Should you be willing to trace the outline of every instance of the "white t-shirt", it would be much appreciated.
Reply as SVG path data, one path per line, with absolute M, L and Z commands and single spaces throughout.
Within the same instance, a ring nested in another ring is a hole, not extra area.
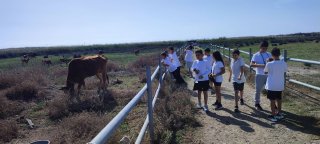
M 195 78 L 196 83 L 198 81 L 205 81 L 209 80 L 208 74 L 209 76 L 211 68 L 211 67 L 209 63 L 208 62 L 204 60 L 200 61 L 199 60 L 195 60 L 193 63 L 192 67 L 191 68 L 192 72 L 194 69 L 199 70 L 199 74 L 195 74 L 193 71 L 194 78 L 195 76 Z M 201 79 L 198 77 L 203 76 L 203 78 Z
M 186 52 L 184 61 L 185 60 L 187 62 L 193 62 L 193 51 L 191 50 L 187 50 L 184 52 Z
M 277 61 L 268 62 L 265 67 L 264 72 L 268 72 L 267 76 L 268 75 L 266 84 L 265 89 L 272 91 L 283 91 L 284 89 L 284 73 L 288 71 L 287 63 L 281 60 L 275 60 Z
M 258 52 L 254 54 L 251 60 L 252 61 L 253 61 L 258 64 L 265 64 L 267 63 L 267 59 L 271 58 L 271 54 L 269 52 L 263 53 Z M 265 75 L 264 72 L 264 68 L 262 67 L 256 67 L 255 70 L 257 75 Z
M 175 66 L 180 67 L 181 65 L 181 64 L 177 55 L 176 56 L 176 52 L 172 53 L 174 54 L 169 54 L 170 59 L 171 57 L 172 62 Z
M 224 66 L 224 64 L 220 61 L 215 61 L 213 64 L 212 69 L 212 73 L 216 75 L 217 74 L 221 72 L 221 68 L 225 67 Z M 215 78 L 216 83 L 217 82 L 222 82 L 223 80 L 223 76 L 221 75 L 217 76 Z
M 168 72 L 172 72 L 176 70 L 177 68 L 171 61 L 169 57 L 164 58 L 166 59 L 162 59 L 162 62 L 167 65 L 169 65 L 165 67 L 170 71 Z
M 209 62 L 210 66 L 214 65 L 213 64 L 213 59 L 212 55 L 208 55 L 210 56 L 206 55 L 202 58 L 205 60 Z
M 238 78 L 241 73 L 241 67 L 246 65 L 245 64 L 245 63 L 243 59 L 241 58 L 239 58 L 235 61 L 233 58 L 231 61 L 231 67 L 230 65 L 232 72 L 232 82 L 241 83 L 247 82 L 246 81 L 246 79 L 244 74 L 242 75 L 241 80 L 238 80 Z

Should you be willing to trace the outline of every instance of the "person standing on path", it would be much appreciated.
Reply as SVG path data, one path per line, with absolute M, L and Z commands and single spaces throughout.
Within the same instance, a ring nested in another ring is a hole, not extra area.
M 190 78 L 191 76 L 192 78 L 192 73 L 191 69 L 193 62 L 193 46 L 190 45 L 190 47 L 189 45 L 185 51 L 185 58 L 184 58 L 186 67 L 188 70 Z
M 213 58 L 211 54 L 211 50 L 208 48 L 205 49 L 205 54 L 203 58 L 205 60 L 210 64 L 210 67 L 212 67 L 213 63 Z M 214 94 L 213 87 L 213 80 L 211 80 L 213 79 L 209 80 L 209 84 L 210 88 L 209 88 L 211 92 L 211 95 Z
M 198 50 L 195 52 L 197 60 L 194 61 L 192 66 L 191 68 L 194 73 L 195 81 L 193 90 L 197 90 L 198 92 L 198 103 L 196 107 L 199 109 L 203 108 L 206 113 L 208 110 L 208 104 L 207 106 L 208 101 L 208 97 L 209 81 L 209 76 L 211 68 L 208 62 L 203 59 L 203 52 L 202 50 Z M 204 96 L 204 105 L 202 108 L 201 101 L 201 96 L 202 92 Z
M 272 122 L 276 122 L 280 119 L 284 118 L 285 117 L 281 114 L 282 104 L 282 100 L 281 102 L 282 96 L 282 91 L 284 90 L 285 86 L 284 84 L 285 80 L 284 74 L 289 70 L 285 61 L 280 60 L 280 49 L 278 48 L 273 48 L 271 53 L 273 58 L 268 61 L 271 61 L 267 63 L 265 68 L 264 71 L 268 76 L 267 77 L 266 87 L 265 87 L 267 91 L 267 97 L 270 101 L 270 105 L 272 114 L 268 117 Z
M 264 70 L 265 67 L 268 59 L 271 58 L 271 54 L 267 52 L 267 50 L 269 45 L 267 41 L 263 41 L 260 45 L 260 50 L 256 53 L 253 56 L 251 60 L 250 66 L 254 68 L 255 68 L 256 75 L 255 76 L 255 95 L 254 100 L 256 109 L 259 110 L 263 110 L 260 104 L 260 98 L 261 92 L 263 88 L 266 83 L 267 79 L 267 75 L 265 75 Z
M 239 92 L 240 94 L 240 104 L 243 105 L 244 105 L 243 95 L 244 91 L 244 84 L 246 80 L 246 79 L 244 75 L 245 64 L 244 60 L 240 57 L 240 51 L 238 50 L 234 50 L 232 53 L 232 57 L 233 57 L 230 64 L 230 71 L 229 80 L 227 81 L 231 82 L 232 80 L 235 94 L 235 108 L 234 112 L 237 113 L 239 113 L 238 100 L 239 102 Z
M 212 69 L 212 71 L 210 75 L 210 79 L 212 79 L 215 87 L 216 97 L 216 101 L 213 105 L 217 107 L 214 109 L 218 110 L 223 108 L 221 101 L 221 87 L 223 80 L 223 76 L 222 76 L 225 72 L 225 68 L 222 56 L 220 52 L 219 51 L 215 51 L 213 54 L 214 61 L 211 71 Z

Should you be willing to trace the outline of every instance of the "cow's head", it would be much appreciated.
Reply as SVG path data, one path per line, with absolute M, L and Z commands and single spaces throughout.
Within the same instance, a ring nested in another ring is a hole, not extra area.
M 62 90 L 66 93 L 71 92 L 69 93 L 74 93 L 74 83 L 70 81 L 67 81 L 67 82 L 66 86 L 60 88 L 60 90 Z

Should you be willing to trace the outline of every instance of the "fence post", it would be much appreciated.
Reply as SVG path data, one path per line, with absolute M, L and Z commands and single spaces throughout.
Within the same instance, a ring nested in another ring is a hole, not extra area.
M 283 57 L 285 62 L 287 62 L 287 50 L 285 48 L 283 51 Z M 287 76 L 285 71 L 284 76 L 284 82 L 286 85 L 286 80 Z
M 249 51 L 249 64 L 250 68 L 249 66 L 250 72 L 252 72 L 252 68 L 250 64 L 251 63 L 252 55 L 252 48 L 250 48 Z
M 231 48 L 230 47 L 228 48 L 229 52 L 228 54 L 229 58 L 229 64 L 231 61 Z
M 225 55 L 225 51 L 224 47 L 221 47 L 223 51 L 223 57 Z
M 152 93 L 152 88 L 151 77 L 151 73 L 150 66 L 147 66 L 146 69 L 147 86 L 148 102 L 148 110 L 149 126 L 150 142 L 153 143 L 154 143 L 154 136 L 153 119 L 153 115 L 152 100 L 153 102 Z

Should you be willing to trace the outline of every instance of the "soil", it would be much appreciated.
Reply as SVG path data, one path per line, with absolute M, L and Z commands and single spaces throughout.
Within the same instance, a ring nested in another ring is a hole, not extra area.
M 284 119 L 277 123 L 273 123 L 266 118 L 270 114 L 269 101 L 264 95 L 261 95 L 261 104 L 265 111 L 259 111 L 255 109 L 253 99 L 255 89 L 247 83 L 245 85 L 245 93 L 244 95 L 245 105 L 239 105 L 239 109 L 242 113 L 234 113 L 234 108 L 235 104 L 234 99 L 234 95 L 232 83 L 228 82 L 225 74 L 223 85 L 222 83 L 222 96 L 223 94 L 222 103 L 224 108 L 221 110 L 215 110 L 212 105 L 215 101 L 215 95 L 211 95 L 209 91 L 209 112 L 205 113 L 202 109 L 196 112 L 196 117 L 202 126 L 198 127 L 192 132 L 193 138 L 192 143 L 269 143 L 320 143 L 320 128 L 313 125 L 311 119 L 307 117 L 297 115 L 288 111 L 284 108 L 285 119 Z M 188 78 L 188 86 L 191 90 L 193 86 L 193 80 Z M 197 101 L 196 92 L 191 99 L 196 103 Z

